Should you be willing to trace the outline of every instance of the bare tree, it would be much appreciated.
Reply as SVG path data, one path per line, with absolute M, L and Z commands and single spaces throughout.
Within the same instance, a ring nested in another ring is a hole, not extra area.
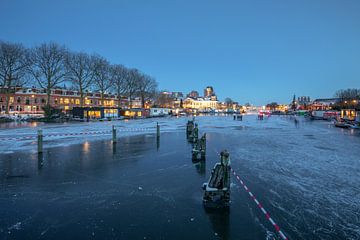
M 130 69 L 128 75 L 125 82 L 126 94 L 129 100 L 129 108 L 132 108 L 132 100 L 135 95 L 138 91 L 141 75 L 141 73 L 136 69 Z
M 159 92 L 156 92 L 155 99 L 155 104 L 157 107 L 168 108 L 172 108 L 173 106 L 174 99 L 168 94 L 165 93 L 169 91 L 163 90 Z
M 5 95 L 6 106 L 5 113 L 8 114 L 9 112 L 9 108 L 10 96 L 11 92 L 15 92 L 17 87 L 24 85 L 26 80 L 25 76 L 27 72 L 28 63 L 27 58 L 27 50 L 20 44 L 15 44 L 4 42 L 0 42 L 0 76 L 2 83 L 1 83 L 3 91 Z
M 339 98 L 343 100 L 349 100 L 356 99 L 360 99 L 360 89 L 341 89 L 343 90 L 339 90 L 335 93 L 335 97 Z
M 116 90 L 118 101 L 118 107 L 120 107 L 121 97 L 126 94 L 126 85 L 127 77 L 129 76 L 129 72 L 127 68 L 125 66 L 118 64 L 116 64 L 111 66 L 111 73 L 115 92 Z
M 40 87 L 46 89 L 47 97 L 47 105 L 50 106 L 51 89 L 64 81 L 65 71 L 64 63 L 64 59 L 66 52 L 65 47 L 54 43 L 45 43 L 32 49 L 30 53 L 29 58 L 31 64 L 29 69 L 31 73 L 34 77 Z
M 105 105 L 104 104 L 104 96 L 107 91 L 112 87 L 112 80 L 111 76 L 110 65 L 108 61 L 102 57 L 100 56 L 96 56 L 94 57 L 95 65 L 95 71 L 94 82 L 95 88 L 99 93 L 100 91 L 100 96 L 101 104 Z
M 66 75 L 67 79 L 71 81 L 73 89 L 78 91 L 80 95 L 80 105 L 82 106 L 84 105 L 85 93 L 91 86 L 93 84 L 95 76 L 95 58 L 90 56 L 85 53 L 72 53 L 68 52 L 65 58 L 65 66 L 67 74 Z
M 157 83 L 154 78 L 144 74 L 141 74 L 140 78 L 139 79 L 138 89 L 138 93 L 141 99 L 142 107 L 145 108 L 145 101 L 146 101 L 155 96 L 157 88 Z

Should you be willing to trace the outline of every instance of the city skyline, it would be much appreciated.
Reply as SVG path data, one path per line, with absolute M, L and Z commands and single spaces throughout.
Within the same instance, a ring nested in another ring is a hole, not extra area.
M 360 21 L 360 2 L 350 1 L 345 4 L 335 1 L 306 1 L 299 3 L 258 1 L 249 3 L 232 1 L 226 4 L 212 1 L 203 1 L 192 3 L 158 1 L 152 4 L 144 1 L 134 2 L 124 2 L 110 1 L 105 4 L 98 1 L 66 1 L 58 2 L 36 1 L 1 1 L 3 12 L 0 17 L 1 40 L 22 43 L 28 47 L 44 42 L 53 41 L 67 46 L 73 51 L 97 52 L 112 62 L 138 68 L 155 77 L 159 84 L 159 90 L 178 91 L 187 93 L 193 90 L 202 91 L 205 86 L 213 86 L 220 100 L 229 97 L 242 104 L 249 102 L 259 106 L 272 102 L 290 102 L 294 93 L 298 96 L 309 96 L 313 99 L 317 98 L 332 97 L 338 89 L 359 88 L 360 62 L 360 28 L 358 28 Z M 17 12 L 17 18 L 13 17 L 13 12 Z

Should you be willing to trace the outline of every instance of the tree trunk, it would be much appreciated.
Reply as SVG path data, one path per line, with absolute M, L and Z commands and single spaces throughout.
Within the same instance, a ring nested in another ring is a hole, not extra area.
M 131 95 L 129 97 L 129 109 L 133 108 L 132 107 L 132 104 Z
M 82 86 L 81 82 L 79 87 L 80 97 L 80 106 L 83 107 L 84 103 L 84 95 L 82 87 Z
M 51 106 L 50 102 L 51 94 L 51 88 L 47 87 L 47 101 L 46 105 L 50 107 Z
M 145 108 L 145 100 L 143 95 L 141 98 L 142 104 L 142 108 Z
M 5 114 L 9 114 L 9 106 L 10 96 L 8 88 L 5 92 L 5 97 L 6 105 Z
M 104 106 L 104 93 L 105 92 L 101 91 L 101 99 L 100 97 L 101 101 L 101 106 L 105 107 Z
M 8 114 L 9 114 L 9 106 L 10 96 L 10 92 L 11 82 L 12 76 L 10 76 L 9 79 L 4 78 L 6 79 L 5 80 L 4 87 L 6 87 L 5 92 L 5 96 L 6 106 L 5 113 Z
M 118 106 L 120 109 L 121 105 L 121 97 L 119 93 L 118 95 Z
M 83 107 L 84 105 L 84 95 L 82 91 L 80 91 L 80 106 Z

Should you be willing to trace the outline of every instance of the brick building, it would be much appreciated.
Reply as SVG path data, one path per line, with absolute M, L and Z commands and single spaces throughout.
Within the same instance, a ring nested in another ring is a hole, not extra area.
M 9 113 L 30 114 L 42 114 L 43 112 L 42 107 L 46 105 L 47 97 L 45 89 L 29 88 L 18 88 L 13 90 L 11 94 L 8 95 L 9 99 Z M 52 89 L 51 92 L 50 105 L 56 108 L 62 109 L 65 112 L 69 112 L 74 107 L 81 107 L 81 100 L 79 92 L 65 89 Z M 104 94 L 103 102 L 99 93 L 86 92 L 83 107 L 119 107 L 124 108 L 127 104 L 127 99 L 122 97 L 123 98 L 118 99 L 117 95 Z M 5 113 L 6 109 L 6 99 L 7 95 L 0 88 L 0 113 Z

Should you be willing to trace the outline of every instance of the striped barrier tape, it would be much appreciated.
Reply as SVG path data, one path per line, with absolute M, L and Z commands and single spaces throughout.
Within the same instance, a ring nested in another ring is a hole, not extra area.
M 34 139 L 38 136 L 26 136 L 24 137 L 10 138 L 1 138 L 0 141 L 4 141 L 17 140 L 27 140 Z
M 241 184 L 245 190 L 257 205 L 261 211 L 262 211 L 266 218 L 274 227 L 283 240 L 288 240 L 288 239 L 285 235 L 280 228 L 270 216 L 270 214 L 266 211 L 262 205 L 257 199 L 255 196 L 246 185 L 233 169 L 231 169 L 233 173 L 234 176 L 236 176 L 236 178 Z
M 48 137 L 67 136 L 86 135 L 108 134 L 109 134 L 113 131 L 112 130 L 108 130 L 106 131 L 99 131 L 87 132 L 73 133 L 69 133 L 51 134 L 43 135 L 43 137 Z M 125 132 L 129 132 L 146 131 L 154 130 L 156 128 L 127 128 L 123 129 L 117 129 L 117 131 Z M 12 138 L 0 138 L 0 141 L 22 140 L 27 140 L 36 139 L 37 137 L 37 135 L 32 135 L 34 136 L 28 136 Z

